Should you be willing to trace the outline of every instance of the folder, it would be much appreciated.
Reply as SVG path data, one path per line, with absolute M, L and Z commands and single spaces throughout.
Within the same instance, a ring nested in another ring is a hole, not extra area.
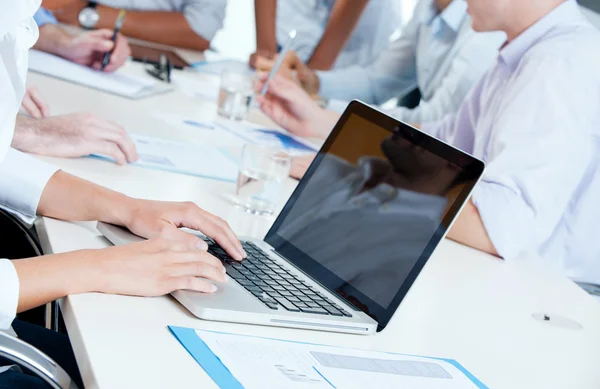
M 368 387 L 383 388 L 457 388 L 488 389 L 484 384 L 455 360 L 330 346 L 221 332 L 169 326 L 169 330 L 219 387 L 225 389 L 301 388 L 313 389 L 362 388 Z
M 132 99 L 140 99 L 146 97 L 168 92 L 174 88 L 167 84 L 161 83 L 148 76 L 143 77 L 127 74 L 120 70 L 112 73 L 108 73 L 92 69 L 88 67 L 74 63 L 60 57 L 47 53 L 36 50 L 29 50 L 29 70 L 46 75 L 120 96 Z

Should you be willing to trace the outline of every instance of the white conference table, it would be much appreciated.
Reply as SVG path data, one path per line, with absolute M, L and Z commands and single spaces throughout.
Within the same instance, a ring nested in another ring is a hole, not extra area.
M 104 295 L 95 293 L 69 296 L 61 301 L 63 314 L 87 389 L 154 388 L 216 388 L 215 384 L 170 333 L 166 326 L 173 325 L 369 349 L 456 359 L 490 388 L 599 388 L 600 381 L 600 304 L 567 279 L 544 267 L 535 259 L 506 262 L 449 241 L 444 241 L 427 264 L 387 328 L 373 337 L 202 321 L 197 319 L 170 297 L 146 298 Z M 133 196 L 152 199 L 193 201 L 202 207 L 225 218 L 239 235 L 263 237 L 274 220 L 249 215 L 235 208 L 231 201 L 234 184 L 130 166 L 120 167 L 105 161 L 87 158 L 77 159 L 44 158 L 68 172 Z M 137 101 L 117 97 L 36 74 L 29 73 L 29 83 L 37 86 L 48 101 L 54 114 L 60 114 L 86 110 L 118 122 L 133 132 L 198 143 L 214 140 L 214 136 L 201 130 L 175 130 L 151 115 L 158 112 L 181 114 L 191 118 L 212 119 L 217 108 L 213 102 L 189 98 L 180 91 Z M 58 253 L 72 250 L 107 247 L 108 243 L 96 230 L 93 223 L 72 223 L 42 218 L 36 224 L 46 253 Z M 563 317 L 578 323 L 580 328 L 563 328 L 559 326 Z M 547 314 L 552 318 L 548 324 L 533 319 L 535 313 Z M 284 201 L 294 189 L 296 183 L 290 179 L 286 184 Z M 211 76 L 197 75 L 198 79 L 214 86 L 216 81 Z M 141 73 L 140 65 L 128 64 L 125 71 Z M 257 113 L 253 113 L 253 120 L 266 120 Z M 230 143 L 229 147 L 238 148 L 242 145 Z

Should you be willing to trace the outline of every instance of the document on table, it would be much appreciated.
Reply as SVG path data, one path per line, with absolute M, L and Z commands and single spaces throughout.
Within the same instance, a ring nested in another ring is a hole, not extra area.
M 93 88 L 132 99 L 136 99 L 169 91 L 172 87 L 157 82 L 150 77 L 142 77 L 126 74 L 121 71 L 110 73 L 101 72 L 69 61 L 54 55 L 35 50 L 29 50 L 29 70 Z
M 317 151 L 318 147 L 305 139 L 296 136 L 282 130 L 269 128 L 262 128 L 250 122 L 238 122 L 222 119 L 215 121 L 216 126 L 235 135 L 248 143 L 261 144 L 268 145 L 285 149 L 294 154 L 300 154 L 313 153 Z
M 207 331 L 178 327 L 169 327 L 174 335 L 211 377 L 219 387 L 229 389 L 329 389 L 400 388 L 423 389 L 449 389 L 488 388 L 454 360 L 424 357 L 294 342 L 264 338 Z
M 139 160 L 133 164 L 142 167 L 173 172 L 232 182 L 236 182 L 238 171 L 238 166 L 234 159 L 228 156 L 226 151 L 213 146 L 199 145 L 134 134 L 130 135 L 136 146 Z M 94 157 L 110 160 L 114 159 L 104 155 L 95 154 Z

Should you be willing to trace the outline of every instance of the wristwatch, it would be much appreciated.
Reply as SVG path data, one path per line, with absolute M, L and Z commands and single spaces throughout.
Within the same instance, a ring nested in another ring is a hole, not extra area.
M 98 12 L 96 8 L 98 4 L 94 1 L 89 1 L 86 7 L 81 10 L 78 15 L 78 19 L 79 23 L 83 28 L 88 29 L 93 29 L 97 24 L 99 20 L 99 16 Z

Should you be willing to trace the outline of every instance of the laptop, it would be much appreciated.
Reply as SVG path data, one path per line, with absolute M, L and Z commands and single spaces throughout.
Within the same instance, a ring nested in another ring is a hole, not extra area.
M 223 261 L 229 278 L 213 295 L 189 291 L 176 291 L 171 295 L 200 319 L 359 334 L 371 334 L 384 329 L 460 211 L 484 171 L 483 162 L 412 127 L 396 120 L 362 103 L 355 101 L 350 103 L 264 239 L 240 238 L 249 257 L 240 263 L 233 261 L 212 239 L 202 236 L 209 244 L 209 252 Z M 120 227 L 99 223 L 98 230 L 115 245 L 126 244 L 142 239 Z

